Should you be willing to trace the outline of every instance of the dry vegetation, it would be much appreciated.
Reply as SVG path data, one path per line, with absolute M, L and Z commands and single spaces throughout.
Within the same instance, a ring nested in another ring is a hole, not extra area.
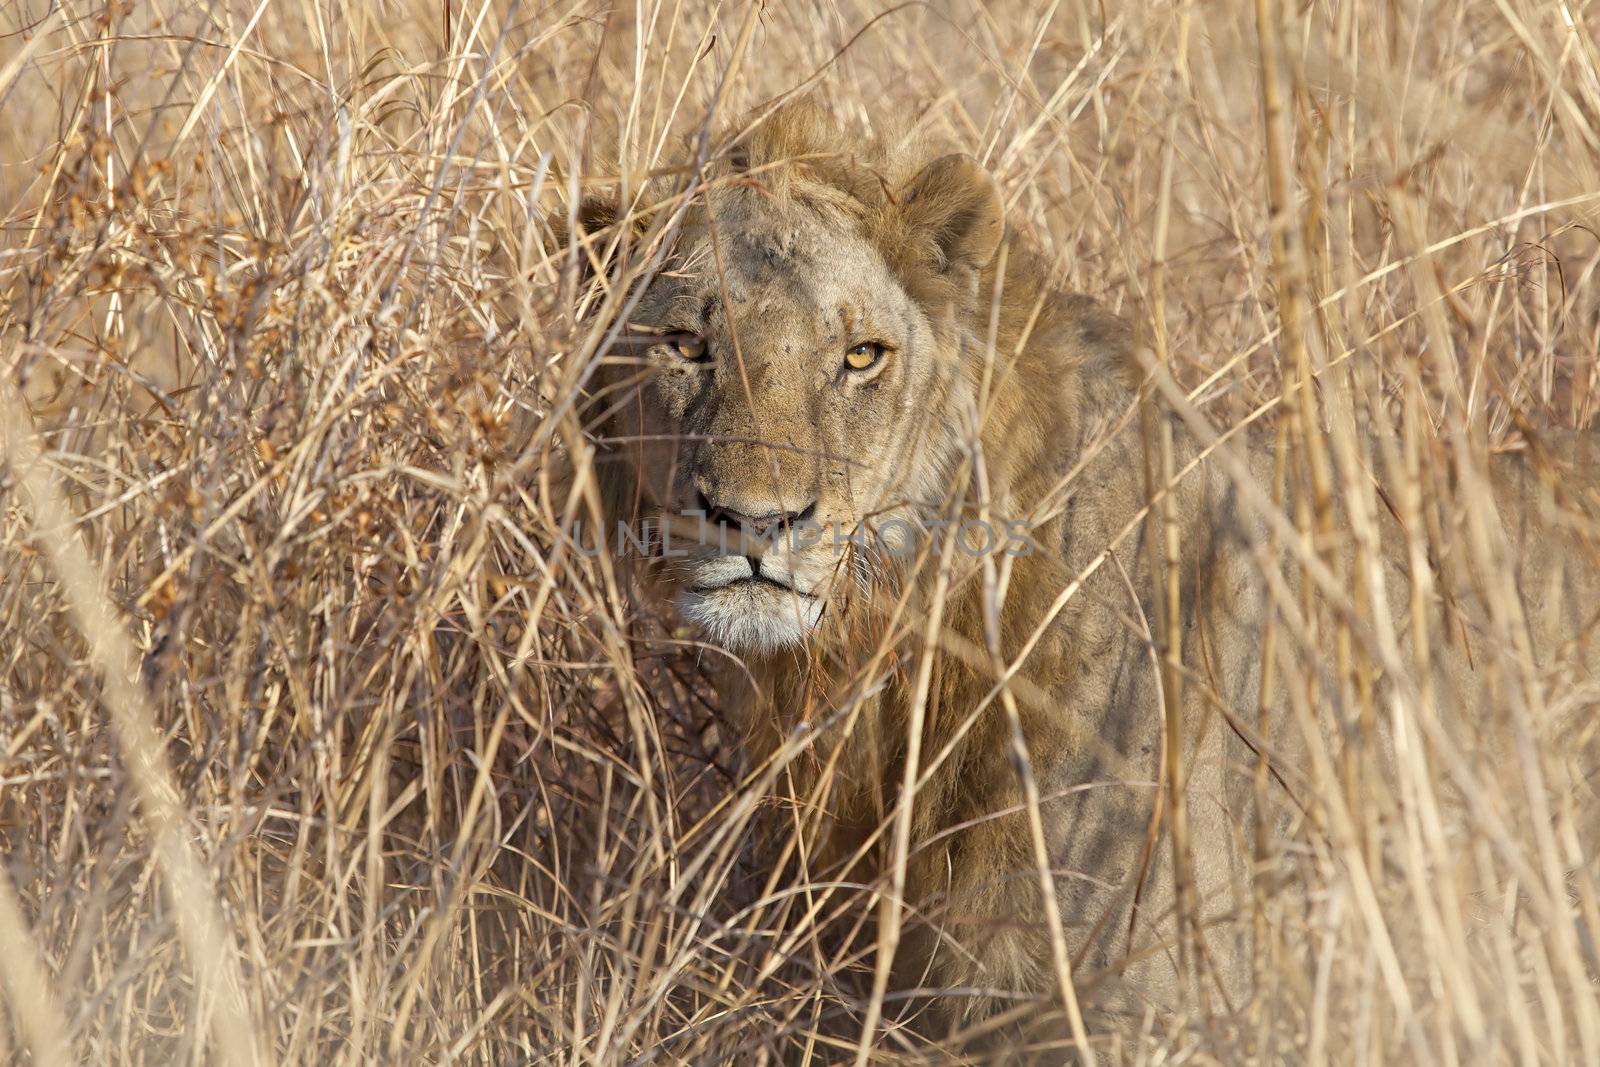
M 0 1002 L 0 1060 L 38 1063 L 817 1062 L 936 1059 L 895 1001 L 865 1037 L 872 939 L 851 930 L 870 886 L 815 911 L 746 854 L 759 797 L 726 733 L 692 641 L 629 601 L 626 573 L 571 551 L 570 525 L 589 506 L 565 472 L 585 465 L 583 384 L 607 319 L 579 298 L 572 262 L 544 255 L 545 218 L 593 184 L 666 167 L 707 122 L 806 91 L 855 125 L 917 121 L 979 154 L 999 177 L 1015 221 L 1054 252 L 1061 281 L 1137 317 L 1214 425 L 1276 420 L 1291 457 L 1330 447 L 1335 422 L 1413 435 L 1429 477 L 1431 551 L 1458 552 L 1448 467 L 1548 428 L 1593 426 L 1600 401 L 1600 241 L 1587 222 L 1600 202 L 1600 6 L 1580 0 L 1439 0 L 1435 3 L 1031 0 L 632 2 L 20 0 L 0 12 Z M 1313 886 L 1311 914 L 1286 917 L 1261 887 L 1262 995 L 1226 1021 L 1200 1007 L 1099 1055 L 1172 1061 L 1368 1062 L 1600 1062 L 1600 993 L 1589 983 L 1597 888 L 1577 851 L 1568 751 L 1540 743 L 1540 709 L 1594 706 L 1595 694 L 1530 672 L 1508 639 L 1500 670 L 1527 683 L 1505 713 L 1523 743 L 1514 762 L 1417 760 L 1398 775 L 1354 748 L 1317 775 L 1298 849 Z M 1277 627 L 1263 645 L 1285 670 L 1337 661 L 1350 695 L 1371 679 L 1370 647 L 1315 610 L 1308 631 Z M 1472 832 L 1444 841 L 1417 834 L 1422 801 L 1455 782 L 1478 791 Z M 1397 688 L 1379 710 L 1401 722 L 1422 711 Z

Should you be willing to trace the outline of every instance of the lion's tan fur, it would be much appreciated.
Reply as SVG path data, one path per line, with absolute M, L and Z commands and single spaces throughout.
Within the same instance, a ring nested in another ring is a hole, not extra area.
M 899 802 L 913 715 L 923 722 L 905 901 L 915 914 L 895 965 L 903 984 L 954 990 L 946 1009 L 955 1018 L 1006 1006 L 1008 994 L 1049 994 L 1055 980 L 1021 786 L 990 645 L 1008 665 L 1041 626 L 1042 633 L 1010 686 L 1038 787 L 1057 889 L 1082 996 L 1120 1011 L 1201 996 L 1235 1001 L 1248 992 L 1249 913 L 1257 878 L 1286 875 L 1250 866 L 1258 819 L 1273 833 L 1302 822 L 1308 736 L 1283 710 L 1305 694 L 1268 693 L 1269 717 L 1259 717 L 1263 626 L 1275 603 L 1264 569 L 1290 557 L 1269 523 L 1184 427 L 1168 414 L 1179 469 L 1196 462 L 1173 490 L 1181 551 L 1184 761 L 1193 862 L 1192 901 L 1205 930 L 1206 958 L 1179 975 L 1172 861 L 1157 797 L 1163 777 L 1158 615 L 1143 516 L 1151 488 L 1138 408 L 1141 375 L 1128 325 L 1088 299 L 1056 292 L 1044 261 L 1015 233 L 987 235 L 983 182 L 956 164 L 906 197 L 929 159 L 924 150 L 848 141 L 813 109 L 792 108 L 766 119 L 712 175 L 712 190 L 683 218 L 679 241 L 721 260 L 678 265 L 685 271 L 744 270 L 727 244 L 742 223 L 841 227 L 865 237 L 932 325 L 937 344 L 960 355 L 958 374 L 915 398 L 928 427 L 908 433 L 937 469 L 902 470 L 896 484 L 958 486 L 947 514 L 1035 517 L 1031 536 L 1046 551 L 997 562 L 1006 587 L 996 614 L 980 561 L 960 555 L 952 563 L 924 706 L 914 709 L 938 561 L 914 571 L 882 561 L 867 583 L 838 590 L 803 648 L 750 653 L 732 712 L 743 727 L 752 767 L 780 758 L 773 788 L 793 801 L 790 827 L 808 828 L 807 876 L 821 881 L 848 875 L 885 887 L 890 822 Z M 619 415 L 623 456 L 610 497 L 621 514 L 645 506 L 674 507 L 683 466 L 720 492 L 799 499 L 818 476 L 809 456 L 840 444 L 807 421 L 807 400 L 774 376 L 737 402 L 745 443 L 677 455 L 670 478 L 640 473 L 677 423 L 648 412 Z M 1539 547 L 1517 559 L 1530 619 L 1580 640 L 1562 650 L 1566 671 L 1595 671 L 1592 606 L 1600 601 L 1592 560 L 1558 550 L 1561 539 L 1540 523 L 1535 480 L 1514 463 L 1499 481 L 1512 548 Z M 1498 691 L 1483 674 L 1488 611 L 1459 601 L 1429 617 L 1440 709 L 1460 723 L 1492 723 Z M 1407 573 L 1405 533 L 1385 514 L 1382 555 L 1396 617 L 1406 619 Z M 1270 441 L 1241 438 L 1227 444 L 1268 493 L 1275 466 Z M 1353 742 L 1330 708 L 1312 709 L 1336 743 L 1387 744 L 1381 736 Z M 1259 789 L 1258 727 L 1270 730 L 1270 789 Z M 765 346 L 758 318 L 743 319 L 745 356 Z M 1281 590 L 1300 602 L 1299 568 L 1282 564 Z M 905 450 L 868 461 L 916 469 L 919 459 Z M 822 733 L 798 757 L 788 750 L 808 727 Z M 1321 546 L 1325 559 L 1349 559 L 1348 546 Z M 976 246 L 983 260 L 965 271 L 958 259 Z M 658 230 L 665 207 L 646 204 L 645 216 Z M 630 402 L 641 411 L 653 403 L 648 385 Z M 782 375 L 758 355 L 754 373 Z M 792 446 L 766 455 L 760 439 Z M 970 434 L 965 403 L 982 421 Z M 1582 497 L 1581 471 L 1567 487 Z

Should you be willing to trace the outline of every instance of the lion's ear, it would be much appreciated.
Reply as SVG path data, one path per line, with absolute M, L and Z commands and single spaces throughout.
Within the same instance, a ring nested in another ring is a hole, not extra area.
M 569 215 L 567 211 L 552 212 L 546 215 L 550 238 L 550 251 L 557 252 L 571 246 L 574 232 L 588 238 L 616 222 L 618 210 L 615 200 L 587 197 L 580 201 L 576 210 Z
M 549 219 L 551 239 L 550 251 L 554 254 L 564 254 L 571 248 L 578 257 L 580 274 L 587 277 L 603 271 L 609 274 L 615 263 L 615 255 L 611 253 L 623 235 L 616 232 L 621 213 L 616 200 L 592 197 L 582 200 L 570 217 L 564 213 L 554 215 Z M 632 239 L 639 239 L 648 228 L 648 219 L 638 214 L 629 219 Z
M 905 185 L 900 196 L 904 222 L 912 230 L 929 238 L 946 266 L 980 269 L 988 265 L 997 250 L 1004 230 L 1004 213 L 999 191 L 992 177 L 972 156 L 955 152 L 932 161 Z

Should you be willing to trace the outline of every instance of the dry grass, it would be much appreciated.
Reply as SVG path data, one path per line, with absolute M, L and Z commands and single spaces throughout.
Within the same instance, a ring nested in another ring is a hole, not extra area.
M 711 0 L 137 2 L 22 1 L 0 16 L 0 857 L 0 1060 L 40 1063 L 758 1062 L 850 1059 L 869 1016 L 883 1061 L 922 1062 L 938 1052 L 895 1023 L 900 1003 L 871 1006 L 872 944 L 850 936 L 860 899 L 835 897 L 822 912 L 754 866 L 746 848 L 760 795 L 719 726 L 698 650 L 628 600 L 625 573 L 572 552 L 566 472 L 584 429 L 578 393 L 605 322 L 581 315 L 569 263 L 544 258 L 541 219 L 591 179 L 661 168 L 713 110 L 728 116 L 805 87 L 857 126 L 909 117 L 971 147 L 998 175 L 1016 220 L 1056 254 L 1060 281 L 1136 316 L 1213 425 L 1281 418 L 1286 440 L 1313 460 L 1342 448 L 1344 424 L 1409 431 L 1445 465 L 1467 461 L 1441 443 L 1460 429 L 1500 444 L 1518 427 L 1592 427 L 1600 402 L 1600 241 L 1588 223 L 1600 198 L 1600 7 L 1577 0 L 1291 3 L 1208 0 L 715 3 Z M 1440 759 L 1393 778 L 1364 748 L 1316 783 L 1309 805 L 1329 839 L 1260 845 L 1303 849 L 1316 914 L 1285 918 L 1265 885 L 1255 923 L 1283 925 L 1262 996 L 1226 1028 L 1199 1010 L 1109 1054 L 1167 1062 L 1263 1061 L 1600 1063 L 1600 1007 L 1569 912 L 1595 930 L 1596 888 L 1578 851 L 1564 753 L 1538 743 L 1532 709 L 1596 701 L 1558 679 L 1533 678 L 1507 715 L 1528 740 L 1514 764 L 1475 771 L 1474 825 L 1447 847 L 1498 894 L 1473 897 L 1418 846 L 1417 814 L 1456 771 Z M 1283 670 L 1330 646 L 1352 694 L 1372 680 L 1374 647 L 1313 611 L 1309 630 L 1275 626 L 1263 650 Z M 1428 526 L 1436 552 L 1454 536 L 1450 521 Z

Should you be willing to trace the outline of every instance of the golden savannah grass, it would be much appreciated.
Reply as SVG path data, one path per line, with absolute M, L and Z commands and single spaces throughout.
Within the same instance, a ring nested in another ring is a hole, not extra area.
M 782 881 L 754 844 L 769 828 L 774 764 L 753 765 L 726 717 L 714 649 L 641 596 L 627 561 L 579 551 L 574 528 L 597 517 L 592 377 L 629 286 L 599 286 L 549 239 L 587 194 L 631 196 L 649 180 L 684 182 L 729 150 L 723 131 L 789 97 L 805 97 L 859 135 L 912 129 L 972 153 L 997 180 L 1009 220 L 1047 255 L 1051 283 L 1092 296 L 1133 323 L 1163 369 L 1158 401 L 1218 431 L 1265 432 L 1289 469 L 1313 472 L 1369 437 L 1399 442 L 1386 491 L 1308 476 L 1283 480 L 1291 566 L 1344 583 L 1350 612 L 1310 593 L 1270 610 L 1260 646 L 1300 715 L 1335 741 L 1301 767 L 1294 832 L 1253 842 L 1257 870 L 1295 869 L 1302 897 L 1257 878 L 1248 915 L 1256 993 L 1238 1005 L 1203 998 L 1090 1041 L 1098 1062 L 1600 1062 L 1596 887 L 1583 836 L 1592 681 L 1534 667 L 1505 562 L 1481 554 L 1482 475 L 1496 452 L 1529 452 L 1563 497 L 1562 431 L 1593 430 L 1597 402 L 1600 11 L 1560 0 L 1430 4 L 1218 2 L 640 3 L 40 3 L 0 10 L 0 924 L 0 1061 L 113 1063 L 944 1062 L 980 1056 L 990 1019 L 953 1033 L 878 976 L 889 884 Z M 1397 678 L 1427 675 L 1331 536 L 1326 491 L 1412 516 L 1413 595 L 1455 607 L 1494 635 L 1481 671 L 1501 707 L 1489 745 L 1443 719 L 1451 704 Z M 1412 740 L 1397 762 L 1360 741 L 1365 715 Z M 1573 535 L 1600 547 L 1593 500 L 1565 500 Z M 624 249 L 625 284 L 654 268 L 649 247 Z M 1455 804 L 1468 818 L 1447 831 L 1434 816 Z M 1140 537 L 1156 574 L 1167 545 Z

